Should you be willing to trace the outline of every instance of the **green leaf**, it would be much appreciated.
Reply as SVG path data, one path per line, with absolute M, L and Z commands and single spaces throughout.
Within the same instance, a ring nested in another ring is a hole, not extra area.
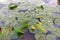
M 43 5 L 42 5 L 36 8 L 40 9 L 44 9 Z
M 19 37 L 25 34 L 21 32 L 18 32 L 17 35 Z
M 14 29 L 15 32 L 24 32 L 20 29 L 22 28 L 16 27 Z
M 14 30 L 16 33 L 18 37 L 22 36 L 24 33 L 22 29 L 18 27 L 15 27 Z
M 17 8 L 17 5 L 15 4 L 11 4 L 8 6 L 10 10 L 13 10 Z
M 26 23 L 23 23 L 23 29 L 27 29 L 28 27 L 28 22 L 24 22 Z

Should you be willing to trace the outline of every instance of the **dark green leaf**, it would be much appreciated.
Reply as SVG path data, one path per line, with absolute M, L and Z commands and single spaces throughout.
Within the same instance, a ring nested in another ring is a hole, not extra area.
M 23 24 L 23 29 L 27 29 L 28 27 L 28 23 L 26 22 L 24 23 Z
M 42 5 L 36 8 L 40 9 L 44 9 L 43 5 Z
M 18 32 L 17 35 L 19 37 L 25 34 L 21 32 Z
M 13 10 L 17 8 L 17 5 L 13 4 L 10 4 L 9 7 L 10 10 Z

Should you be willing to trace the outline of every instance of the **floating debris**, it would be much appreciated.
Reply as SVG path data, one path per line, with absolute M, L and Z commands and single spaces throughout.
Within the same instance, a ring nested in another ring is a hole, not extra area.
M 17 36 L 20 37 L 25 34 L 21 32 L 17 32 Z
M 15 4 L 9 4 L 8 8 L 11 10 L 13 10 L 17 8 L 17 5 Z
M 25 22 L 21 25 L 23 25 L 22 29 L 28 29 L 28 22 Z
M 43 5 L 39 6 L 42 8 L 40 9 L 44 9 Z
M 35 26 L 32 25 L 31 28 L 33 30 L 35 30 Z
M 15 17 L 16 20 L 18 20 L 18 17 Z
M 13 27 L 12 26 L 8 26 L 7 29 L 8 32 L 10 33 L 13 29 Z
M 40 9 L 44 9 L 43 5 L 42 5 L 36 8 Z
M 24 32 L 18 27 L 14 27 L 14 31 L 17 33 L 20 32 Z
M 40 22 L 41 22 L 40 18 L 35 18 Z
M 43 16 L 39 16 L 39 18 L 43 18 Z
M 40 30 L 44 31 L 42 32 L 47 32 L 47 30 L 42 26 L 40 22 L 39 21 L 36 25 L 39 29 L 40 27 Z
M 20 37 L 25 33 L 22 31 L 23 30 L 18 27 L 15 27 L 14 30 L 17 36 Z

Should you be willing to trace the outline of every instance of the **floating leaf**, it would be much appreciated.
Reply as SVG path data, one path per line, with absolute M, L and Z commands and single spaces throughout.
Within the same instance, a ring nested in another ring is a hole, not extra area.
M 13 10 L 17 8 L 17 5 L 15 4 L 11 4 L 8 6 L 10 10 Z
M 22 28 L 16 27 L 14 29 L 15 32 L 24 32 L 20 29 Z
M 10 33 L 12 31 L 13 27 L 12 26 L 8 26 L 7 29 L 8 32 Z
M 35 30 L 35 26 L 32 25 L 31 27 L 33 32 Z
M 14 30 L 16 33 L 18 37 L 19 37 L 23 35 L 23 31 L 18 27 L 15 27 Z
M 28 24 L 29 23 L 25 22 L 23 24 L 23 29 L 27 29 L 28 28 Z
M 19 37 L 23 35 L 25 33 L 19 32 L 17 34 L 18 38 Z
M 40 9 L 44 9 L 43 5 L 42 5 L 36 8 Z

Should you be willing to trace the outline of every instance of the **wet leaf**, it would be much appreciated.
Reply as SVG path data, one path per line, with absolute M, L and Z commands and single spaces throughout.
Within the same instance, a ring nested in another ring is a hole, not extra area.
M 17 34 L 18 38 L 19 37 L 23 35 L 25 33 L 19 32 Z
M 27 29 L 28 27 L 28 23 L 26 22 L 24 23 L 23 24 L 23 29 Z
M 42 5 L 36 8 L 40 9 L 44 9 L 43 5 Z
M 17 8 L 17 5 L 13 4 L 11 4 L 8 6 L 10 10 L 13 10 Z

